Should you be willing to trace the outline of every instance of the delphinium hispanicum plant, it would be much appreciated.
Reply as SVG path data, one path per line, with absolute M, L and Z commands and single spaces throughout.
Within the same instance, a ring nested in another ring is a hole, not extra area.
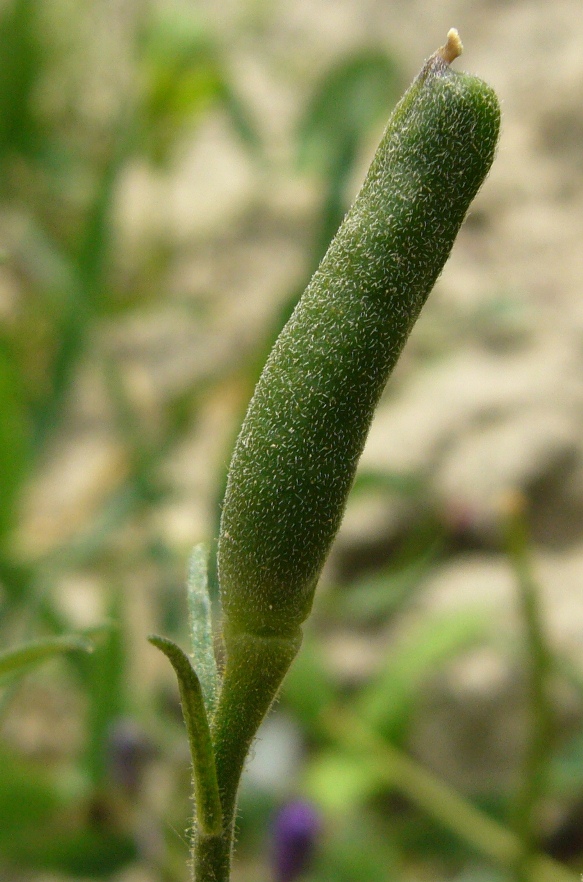
M 449 255 L 462 222 L 493 161 L 499 130 L 500 108 L 493 90 L 476 76 L 455 72 L 449 65 L 462 52 L 459 35 L 451 29 L 446 44 L 429 58 L 393 113 L 360 192 L 294 312 L 276 342 L 257 385 L 235 447 L 224 498 L 217 556 L 226 664 L 221 675 L 217 674 L 202 551 L 194 553 L 189 587 L 193 664 L 175 644 L 155 636 L 151 641 L 166 653 L 176 670 L 192 754 L 195 803 L 193 870 L 196 882 L 228 882 L 239 781 L 249 748 L 301 644 L 303 624 L 311 609 L 316 583 L 338 528 L 377 402 L 423 305 Z

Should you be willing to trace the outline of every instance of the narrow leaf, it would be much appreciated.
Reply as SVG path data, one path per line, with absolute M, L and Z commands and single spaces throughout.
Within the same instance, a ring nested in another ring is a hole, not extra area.
M 481 610 L 468 608 L 436 616 L 421 624 L 399 645 L 392 650 L 383 669 L 359 696 L 356 707 L 357 715 L 375 730 L 383 733 L 386 738 L 395 741 L 403 738 L 422 684 L 449 661 L 464 651 L 482 643 L 492 624 Z
M 203 543 L 195 546 L 190 557 L 187 588 L 191 649 L 193 661 L 200 683 L 208 717 L 211 719 L 216 709 L 218 690 L 218 676 L 213 639 L 212 618 L 207 575 L 208 550 Z
M 335 166 L 348 144 L 351 154 L 355 154 L 360 140 L 382 119 L 386 118 L 387 109 L 399 96 L 401 76 L 394 58 L 382 51 L 367 50 L 341 58 L 339 62 L 327 71 L 315 90 L 301 120 L 298 135 L 298 150 L 300 166 L 315 167 L 319 172 Z
M 222 828 L 222 813 L 218 789 L 215 761 L 210 731 L 200 681 L 187 656 L 175 643 L 165 638 L 155 635 L 148 638 L 150 642 L 164 653 L 174 668 L 178 681 L 184 719 L 187 730 L 193 767 L 194 787 L 198 822 L 202 832 L 207 835 L 218 835 Z
M 0 677 L 15 673 L 56 655 L 75 650 L 92 651 L 93 647 L 91 642 L 83 636 L 73 635 L 53 637 L 26 643 L 0 653 Z

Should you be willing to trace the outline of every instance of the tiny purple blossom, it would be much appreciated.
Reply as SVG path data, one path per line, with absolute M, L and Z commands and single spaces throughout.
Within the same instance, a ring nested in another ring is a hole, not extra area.
M 315 809 L 310 803 L 303 801 L 295 801 L 287 804 L 279 812 L 275 819 L 273 830 L 273 866 L 275 882 L 295 882 L 307 867 L 312 856 L 321 825 L 319 817 Z
M 135 796 L 140 789 L 143 773 L 148 761 L 155 753 L 154 747 L 145 734 L 134 720 L 127 718 L 117 718 L 110 727 L 107 739 L 107 759 L 109 775 L 116 784 L 130 796 Z

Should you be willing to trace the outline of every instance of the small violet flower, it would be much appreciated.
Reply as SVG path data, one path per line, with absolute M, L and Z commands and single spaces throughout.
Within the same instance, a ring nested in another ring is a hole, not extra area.
M 295 882 L 307 867 L 312 856 L 321 827 L 320 819 L 315 809 L 310 803 L 303 801 L 294 801 L 284 806 L 279 812 L 275 819 L 273 830 L 273 866 L 275 882 Z
M 133 720 L 126 718 L 118 718 L 112 725 L 108 733 L 107 744 L 107 757 L 108 771 L 111 778 L 118 786 L 130 796 L 136 796 L 140 789 L 143 773 L 148 761 L 152 758 L 155 753 L 154 747 L 145 734 Z

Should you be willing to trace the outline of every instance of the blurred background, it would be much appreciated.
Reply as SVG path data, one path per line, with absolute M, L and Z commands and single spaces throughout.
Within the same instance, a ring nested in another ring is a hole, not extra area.
M 583 18 L 579 0 L 315 0 L 85 0 L 0 0 L 0 878 L 5 882 L 179 882 L 188 878 L 190 788 L 187 747 L 172 671 L 145 637 L 155 630 L 188 645 L 184 585 L 192 545 L 216 540 L 220 500 L 232 444 L 263 360 L 357 190 L 391 109 L 419 66 L 455 25 L 466 46 L 457 66 L 483 76 L 502 98 L 503 128 L 499 154 L 386 392 L 367 445 L 342 528 L 322 579 L 303 649 L 253 752 L 242 791 L 235 882 L 322 882 L 574 880 L 583 869 L 583 252 Z

